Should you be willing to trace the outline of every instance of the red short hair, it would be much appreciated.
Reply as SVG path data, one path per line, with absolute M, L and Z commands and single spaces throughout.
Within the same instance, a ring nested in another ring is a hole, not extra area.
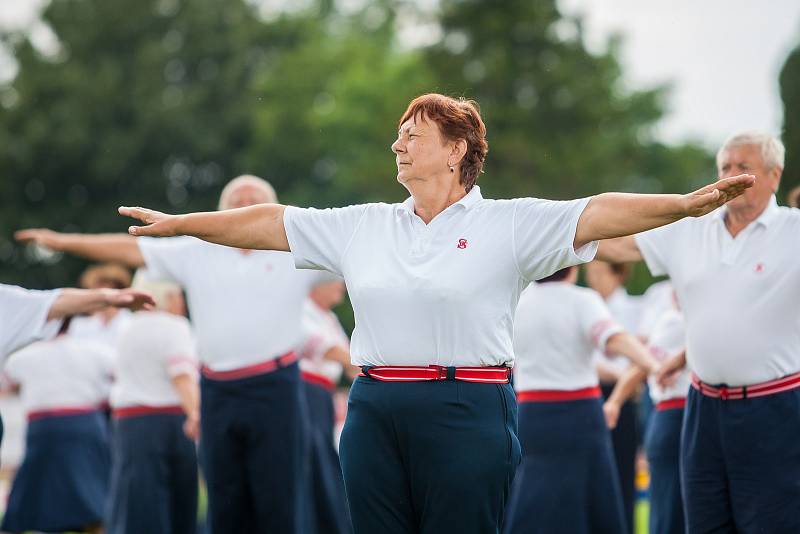
M 400 119 L 399 126 L 414 117 L 420 115 L 436 123 L 446 138 L 451 141 L 462 139 L 467 143 L 467 151 L 461 163 L 461 171 L 460 182 L 468 193 L 471 190 L 483 168 L 483 164 L 488 150 L 488 143 L 486 139 L 486 127 L 480 115 L 478 104 L 474 101 L 462 97 L 456 98 L 434 93 L 428 93 L 420 96 L 411 101 L 407 109 Z

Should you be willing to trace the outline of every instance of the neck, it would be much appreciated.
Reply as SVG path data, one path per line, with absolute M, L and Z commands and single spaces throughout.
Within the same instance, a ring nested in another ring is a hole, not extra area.
M 330 311 L 331 307 L 328 302 L 324 299 L 312 293 L 309 297 L 314 304 L 319 308 L 325 311 Z
M 415 213 L 427 224 L 448 207 L 463 198 L 467 194 L 462 185 L 456 180 L 452 180 L 445 187 L 440 184 L 433 184 L 429 182 L 420 182 L 413 187 L 408 187 L 410 193 L 413 198 Z
M 766 199 L 768 200 L 757 205 L 746 205 L 739 207 L 728 206 L 725 216 L 725 223 L 726 227 L 733 237 L 734 237 L 760 216 L 769 205 L 770 199 Z

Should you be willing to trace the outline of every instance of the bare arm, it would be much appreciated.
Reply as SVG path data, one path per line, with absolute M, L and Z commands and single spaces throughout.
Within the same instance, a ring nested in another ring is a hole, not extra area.
M 592 198 L 580 216 L 573 245 L 577 249 L 592 241 L 632 235 L 668 224 L 689 216 L 698 217 L 707 214 L 741 194 L 755 182 L 754 175 L 740 175 L 718 181 L 687 195 L 653 195 L 622 193 L 603 193 Z
M 155 305 L 152 296 L 144 292 L 128 289 L 121 290 L 111 289 L 77 289 L 67 288 L 62 290 L 51 306 L 47 316 L 47 320 L 58 319 L 73 315 L 89 314 L 109 306 L 122 307 L 133 309 L 150 309 Z
M 685 351 L 684 351 L 667 359 L 660 368 L 656 376 L 656 380 L 659 385 L 663 387 L 669 386 L 676 379 L 676 373 L 683 369 L 687 364 Z
M 340 363 L 343 367 L 348 377 L 352 379 L 359 374 L 360 368 L 351 364 L 351 359 L 349 351 L 340 346 L 334 346 L 323 355 L 324 358 Z
M 191 439 L 196 441 L 199 437 L 200 404 L 199 389 L 196 377 L 187 373 L 183 373 L 172 378 L 172 383 L 176 389 L 181 402 L 181 406 L 186 415 L 186 421 L 184 424 L 184 433 Z
M 648 373 L 645 369 L 637 366 L 632 366 L 622 375 L 615 385 L 611 394 L 604 404 L 603 409 L 606 420 L 607 426 L 612 429 L 616 427 L 620 411 L 623 404 L 638 390 L 639 386 L 646 378 Z
M 617 354 L 625 356 L 634 364 L 643 368 L 652 374 L 659 370 L 659 363 L 649 352 L 645 345 L 635 337 L 625 332 L 620 332 L 609 337 L 606 343 L 606 352 L 610 354 Z
M 253 206 L 214 212 L 201 212 L 182 215 L 170 215 L 143 208 L 120 207 L 119 214 L 129 216 L 144 222 L 146 226 L 131 226 L 128 231 L 135 236 L 155 236 L 164 237 L 180 235 L 192 236 L 214 243 L 245 249 L 255 249 L 289 251 L 289 246 L 283 221 L 285 206 L 277 204 L 259 204 Z
M 27 242 L 32 242 L 55 251 L 64 252 L 96 261 L 110 261 L 119 262 L 134 268 L 143 266 L 145 262 L 134 236 L 123 234 L 73 234 L 61 233 L 46 229 L 26 229 L 15 232 L 15 237 L 18 241 Z

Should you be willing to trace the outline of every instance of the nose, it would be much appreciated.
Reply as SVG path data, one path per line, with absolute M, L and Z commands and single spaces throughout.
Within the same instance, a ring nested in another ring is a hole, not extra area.
M 402 144 L 401 138 L 397 138 L 392 144 L 390 148 L 395 154 L 398 154 L 404 151 Z

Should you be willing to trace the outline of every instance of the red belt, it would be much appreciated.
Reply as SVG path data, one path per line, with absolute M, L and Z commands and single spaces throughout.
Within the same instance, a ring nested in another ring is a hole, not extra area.
M 165 414 L 176 415 L 183 415 L 184 411 L 181 406 L 174 405 L 162 406 L 155 406 L 135 405 L 137 406 L 122 407 L 113 409 L 112 414 L 115 419 L 122 419 L 126 418 L 150 415 L 161 415 Z
M 318 385 L 330 391 L 334 391 L 337 385 L 331 380 L 325 376 L 319 374 L 306 371 L 301 371 L 301 378 L 305 381 L 313 384 Z
M 486 383 L 510 383 L 511 369 L 506 367 L 447 367 L 435 365 L 428 366 L 388 366 L 362 367 L 362 372 L 359 376 L 372 378 L 380 381 L 395 382 L 430 381 L 456 380 L 465 382 Z
M 701 381 L 696 375 L 692 374 L 692 386 L 701 393 L 706 396 L 726 400 L 737 400 L 749 398 L 767 396 L 791 390 L 800 387 L 800 372 L 774 380 L 746 386 L 735 387 L 719 386 L 712 386 Z
M 670 399 L 657 403 L 655 407 L 657 411 L 661 411 L 673 409 L 683 409 L 686 404 L 686 399 L 687 398 L 683 397 L 676 398 Z
M 204 365 L 201 369 L 202 374 L 207 378 L 214 380 L 234 380 L 272 372 L 284 367 L 286 367 L 297 361 L 298 356 L 292 351 L 275 358 L 248 366 L 225 371 L 215 371 Z
M 517 400 L 519 403 L 526 402 L 555 402 L 597 398 L 601 397 L 601 389 L 597 386 L 575 390 L 530 390 L 517 392 Z
M 52 417 L 56 417 L 80 415 L 96 412 L 101 410 L 100 406 L 94 405 L 90 406 L 64 407 L 44 409 L 28 412 L 27 417 L 29 421 Z

